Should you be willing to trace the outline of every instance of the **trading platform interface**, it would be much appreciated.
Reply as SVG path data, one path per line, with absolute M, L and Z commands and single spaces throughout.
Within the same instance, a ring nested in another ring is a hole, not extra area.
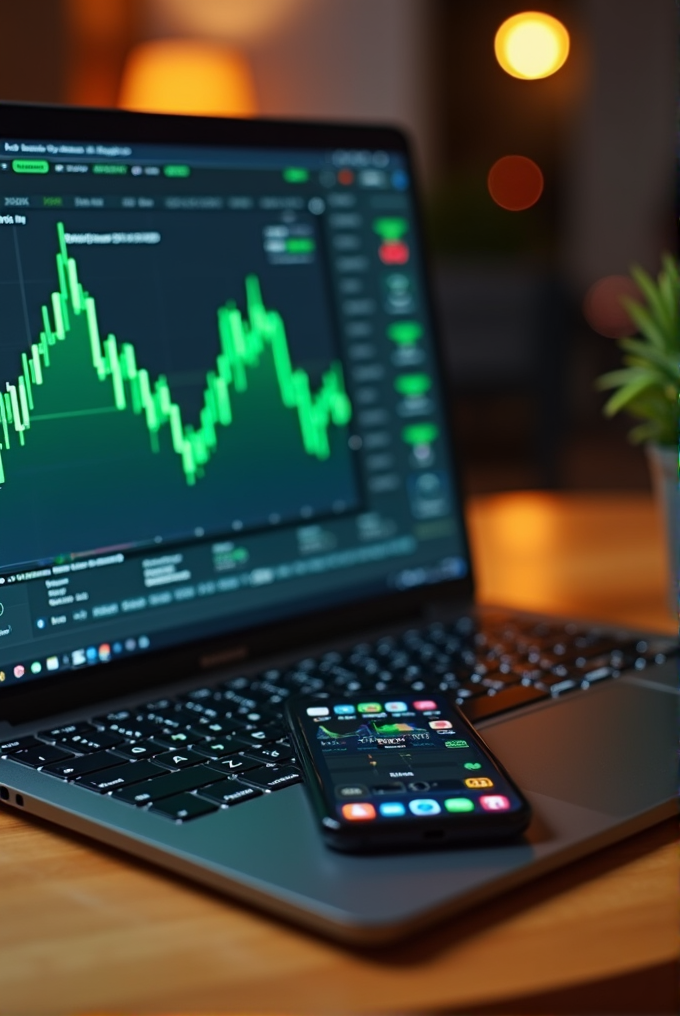
M 461 576 L 467 568 L 456 511 L 406 164 L 399 152 L 301 151 L 44 142 L 0 139 L 0 628 L 0 687 L 55 673 L 364 596 Z

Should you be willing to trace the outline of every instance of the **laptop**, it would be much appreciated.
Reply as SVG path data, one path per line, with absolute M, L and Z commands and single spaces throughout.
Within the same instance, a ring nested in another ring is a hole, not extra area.
M 404 134 L 385 127 L 206 119 L 4 104 L 0 117 L 0 804 L 78 831 L 257 907 L 344 942 L 376 944 L 394 940 L 672 815 L 676 710 L 675 645 L 662 636 L 474 607 L 472 575 L 417 208 L 413 166 Z M 289 696 L 325 690 L 340 694 L 445 691 L 460 705 L 531 800 L 535 817 L 526 835 L 511 844 L 360 857 L 326 849 L 312 814 L 281 711 Z

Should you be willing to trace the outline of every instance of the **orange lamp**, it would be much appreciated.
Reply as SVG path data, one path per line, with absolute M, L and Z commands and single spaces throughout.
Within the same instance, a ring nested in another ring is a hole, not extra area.
M 557 19 L 545 13 L 534 11 L 527 11 L 515 15 L 503 21 L 496 34 L 494 43 L 495 55 L 500 65 L 509 75 L 522 79 L 533 80 L 548 77 L 560 69 L 566 61 L 569 54 L 570 36 L 564 25 Z
M 219 45 L 188 39 L 163 39 L 140 44 L 133 49 L 127 58 L 120 87 L 119 106 L 132 110 L 152 112 L 244 117 L 255 115 L 257 107 L 251 71 L 247 61 L 236 51 Z

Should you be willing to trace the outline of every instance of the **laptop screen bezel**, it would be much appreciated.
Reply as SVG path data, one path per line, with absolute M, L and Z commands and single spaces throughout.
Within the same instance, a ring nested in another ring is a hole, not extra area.
M 465 577 L 359 600 L 213 637 L 199 639 L 117 663 L 112 662 L 2 690 L 0 694 L 0 722 L 20 723 L 94 702 L 149 689 L 216 668 L 252 660 L 331 638 L 416 616 L 432 603 L 448 603 L 461 611 L 472 604 L 474 584 L 468 538 L 465 523 L 459 471 L 452 443 L 453 430 L 441 338 L 429 285 L 428 256 L 424 241 L 416 168 L 404 130 L 393 126 L 258 119 L 249 120 L 152 114 L 103 109 L 0 103 L 0 137 L 39 140 L 145 143 L 298 149 L 381 149 L 397 151 L 405 157 L 413 184 L 414 224 L 424 269 L 426 306 L 433 325 L 434 353 L 445 393 L 442 408 L 449 436 L 450 468 L 457 493 L 455 509 L 469 570 Z

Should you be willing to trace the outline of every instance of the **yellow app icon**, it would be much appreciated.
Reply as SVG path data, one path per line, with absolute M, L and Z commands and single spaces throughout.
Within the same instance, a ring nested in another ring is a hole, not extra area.
M 493 781 L 486 777 L 471 777 L 464 780 L 466 787 L 473 789 L 488 788 L 493 786 Z

